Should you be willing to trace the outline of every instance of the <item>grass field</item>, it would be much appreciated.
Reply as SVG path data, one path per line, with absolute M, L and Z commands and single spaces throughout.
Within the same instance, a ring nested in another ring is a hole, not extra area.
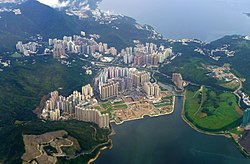
M 203 86 L 200 88 L 193 89 L 195 88 L 193 88 L 186 91 L 185 112 L 186 117 L 196 126 L 202 129 L 214 131 L 223 129 L 235 123 L 241 118 L 242 114 L 242 113 L 238 111 L 238 108 L 236 96 L 231 93 L 225 92 L 217 92 L 210 88 Z
M 164 107 L 168 105 L 167 103 L 160 103 L 158 104 L 154 104 L 155 107 L 158 108 Z
M 159 108 L 164 107 L 170 105 L 174 104 L 173 103 L 173 97 L 171 96 L 166 96 L 164 97 L 163 97 L 161 102 L 157 103 L 154 104 L 154 107 Z
M 129 107 L 125 104 L 124 105 L 124 101 L 113 103 L 113 105 L 110 101 L 102 104 L 101 105 L 101 106 L 104 110 L 100 113 L 104 114 L 108 113 L 111 119 L 113 118 L 113 113 L 112 115 L 113 110 L 126 109 Z
M 103 114 L 104 114 L 108 113 L 110 118 L 111 118 L 113 117 L 112 113 L 113 109 L 111 102 L 109 102 L 101 104 L 101 106 L 105 111 L 100 112 Z
M 227 83 L 221 84 L 222 87 L 227 88 L 231 90 L 235 90 L 239 88 L 240 87 L 240 83 L 235 80 L 232 81 Z
M 22 57 L 22 55 L 16 52 L 12 54 L 11 57 L 14 58 L 18 58 Z
M 120 104 L 118 105 L 114 105 L 113 108 L 118 109 L 127 109 L 127 105 L 125 104 Z
M 237 127 L 235 128 L 231 130 L 230 129 L 230 133 L 237 134 L 235 135 L 239 135 L 243 134 L 244 130 L 245 129 L 238 129 Z

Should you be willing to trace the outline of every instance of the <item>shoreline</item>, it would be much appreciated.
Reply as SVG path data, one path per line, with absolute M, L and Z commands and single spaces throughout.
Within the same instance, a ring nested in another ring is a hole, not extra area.
M 91 164 L 98 159 L 98 158 L 101 154 L 101 152 L 107 149 L 112 149 L 113 145 L 112 140 L 111 141 L 110 137 L 116 134 L 112 126 L 113 125 L 109 125 L 111 126 L 111 132 L 109 136 L 109 138 L 110 146 L 105 146 L 100 148 L 100 149 L 94 158 L 91 158 L 88 162 L 88 164 Z M 123 121 L 121 123 L 117 123 L 113 120 L 109 122 L 111 123 L 115 123 L 116 125 L 120 125 L 126 122 L 139 120 L 144 118 L 145 116 L 149 116 L 150 118 L 163 116 L 165 115 L 169 115 L 173 113 L 175 108 L 175 97 L 177 96 L 173 96 L 173 109 L 169 112 L 165 114 L 153 115 L 154 116 L 146 115 L 146 114 L 142 116 L 139 118 L 131 119 Z
M 245 158 L 250 158 L 250 153 L 249 153 L 239 144 L 237 140 L 235 140 L 233 136 L 229 133 L 223 132 L 225 131 L 213 132 L 209 132 L 202 130 L 198 128 L 189 121 L 185 116 L 185 101 L 186 97 L 184 93 L 183 105 L 181 113 L 182 120 L 190 127 L 194 130 L 200 133 L 207 135 L 216 136 L 220 136 L 225 137 L 232 140 L 232 141 Z M 120 125 L 127 122 L 132 121 L 140 120 L 147 116 L 151 118 L 163 116 L 172 114 L 175 110 L 175 104 L 176 96 L 173 96 L 173 110 L 172 110 L 169 112 L 164 114 L 150 115 L 145 114 L 138 118 L 131 119 L 125 120 L 119 123 L 118 123 L 113 120 L 109 122 L 111 123 L 115 123 L 115 125 Z M 90 159 L 88 163 L 88 164 L 92 164 L 94 161 L 98 159 L 98 158 L 101 154 L 101 152 L 107 149 L 112 149 L 113 146 L 111 138 L 109 139 L 110 145 L 111 146 L 105 146 L 101 148 L 100 149 L 94 158 Z M 116 134 L 115 133 L 115 132 L 111 124 L 111 132 L 109 136 L 110 137 Z
M 111 145 L 109 146 L 105 146 L 101 147 L 95 157 L 90 159 L 88 162 L 88 164 L 91 164 L 98 159 L 98 158 L 101 154 L 101 152 L 107 149 L 112 149 L 113 145 L 112 147 L 112 141 L 110 138 L 109 141 Z M 111 136 L 110 134 L 109 138 Z
M 112 149 L 113 147 L 113 145 L 111 137 L 112 136 L 116 134 L 112 126 L 113 125 L 110 125 L 111 127 L 110 126 L 111 132 L 109 135 L 109 139 L 108 144 L 110 141 L 110 146 L 104 146 L 100 148 L 99 149 L 99 150 L 95 157 L 90 159 L 88 162 L 88 164 L 91 164 L 98 159 L 98 158 L 101 154 L 101 152 L 107 149 Z
M 110 123 L 115 123 L 116 125 L 120 125 L 126 122 L 140 120 L 144 118 L 146 116 L 150 117 L 151 118 L 163 116 L 168 115 L 172 115 L 170 114 L 174 113 L 175 109 L 175 102 L 176 96 L 173 96 L 173 103 L 172 107 L 173 109 L 169 112 L 163 114 L 159 114 L 153 115 L 144 114 L 140 117 L 135 118 L 131 119 L 124 120 L 118 123 L 114 120 L 111 120 Z
M 201 129 L 200 129 L 194 125 L 193 124 L 193 123 L 188 120 L 185 115 L 185 102 L 186 96 L 184 93 L 184 100 L 181 114 L 182 120 L 186 123 L 193 129 L 198 132 L 208 135 L 223 136 L 229 138 L 230 138 L 229 136 L 224 133 L 226 132 L 219 131 L 218 133 L 212 132 L 208 132 Z
M 222 136 L 232 140 L 235 145 L 237 148 L 242 154 L 244 156 L 247 158 L 250 158 L 250 152 L 247 152 L 242 145 L 240 145 L 238 141 L 233 137 L 231 133 L 227 133 L 222 131 L 217 132 L 219 133 L 213 132 L 208 132 L 201 129 L 200 129 L 194 125 L 193 124 L 193 123 L 188 120 L 185 115 L 185 102 L 186 96 L 184 93 L 184 101 L 181 114 L 182 120 L 190 127 L 194 130 L 200 133 L 207 135 L 218 136 Z

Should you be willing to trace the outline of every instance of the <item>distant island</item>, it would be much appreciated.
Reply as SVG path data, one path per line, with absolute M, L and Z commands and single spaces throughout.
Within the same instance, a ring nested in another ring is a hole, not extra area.
M 250 17 L 250 13 L 242 13 L 248 16 L 249 17 Z

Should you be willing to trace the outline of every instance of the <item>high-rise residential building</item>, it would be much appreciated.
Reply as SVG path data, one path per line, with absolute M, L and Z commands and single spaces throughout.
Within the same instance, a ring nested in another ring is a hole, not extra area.
M 148 82 L 144 83 L 144 84 L 143 88 L 145 92 L 148 97 L 153 97 L 158 98 L 160 97 L 160 93 L 161 91 L 159 85 L 154 83 Z
M 109 128 L 109 121 L 110 123 L 109 115 L 107 114 L 101 114 L 100 111 L 99 111 L 95 109 L 90 109 L 78 106 L 76 108 L 76 119 L 81 121 L 90 122 L 96 123 L 100 128 Z
M 49 39 L 48 44 L 49 42 L 49 46 L 52 46 L 53 44 L 53 39 Z
M 116 48 L 112 47 L 110 49 L 110 54 L 114 55 L 112 56 L 117 56 L 117 52 Z
M 105 52 L 109 51 L 108 50 L 108 44 L 106 43 L 104 43 L 103 46 Z
M 129 61 L 129 53 L 128 55 L 127 53 L 123 55 L 123 60 L 125 64 L 130 64 Z
M 87 85 L 82 87 L 82 95 L 86 98 L 88 99 L 89 98 L 93 97 L 94 95 L 93 89 L 90 84 Z
M 56 109 L 51 110 L 49 113 L 50 120 L 55 121 L 59 120 L 60 116 L 60 112 L 59 108 L 54 108 Z
M 49 118 L 49 119 L 54 120 L 59 119 L 61 115 L 60 112 L 70 114 L 68 115 L 73 116 L 75 113 L 75 107 L 79 104 L 83 102 L 85 102 L 92 98 L 93 98 L 94 94 L 93 92 L 93 88 L 92 88 L 89 83 L 88 85 L 82 87 L 82 92 L 74 91 L 73 92 L 73 93 L 66 98 L 62 96 L 59 96 L 59 95 L 58 91 L 51 92 L 50 97 L 50 99 L 46 102 L 44 110 L 46 110 L 50 117 Z
M 95 86 L 99 88 L 100 99 L 104 100 L 118 96 L 118 93 L 122 93 L 126 91 L 131 91 L 133 87 L 143 87 L 144 83 L 150 81 L 150 74 L 147 72 L 143 71 L 139 71 L 135 68 L 129 68 L 131 69 L 126 68 L 116 67 L 108 67 L 103 70 L 95 80 Z
M 171 48 L 168 48 L 164 50 L 165 58 L 167 58 L 173 54 L 173 52 Z
M 68 42 L 73 41 L 72 37 L 70 36 L 64 36 L 63 39 L 63 41 Z
M 133 82 L 132 78 L 129 77 L 125 77 L 125 90 L 131 91 L 133 86 Z
M 148 72 L 142 71 L 144 72 L 141 72 L 139 73 L 140 77 L 140 85 L 143 86 L 145 82 L 149 82 L 150 80 L 150 76 Z
M 30 54 L 34 54 L 38 52 L 35 51 L 37 51 L 38 43 L 34 42 L 30 42 L 26 44 L 23 44 L 20 40 L 16 45 L 16 49 L 20 52 L 24 54 L 26 56 L 30 56 Z
M 23 44 L 20 40 L 16 45 L 16 49 L 20 51 L 20 52 L 24 52 Z
M 164 53 L 158 53 L 159 61 L 159 63 L 163 63 L 166 58 L 166 57 Z
M 148 72 L 143 71 L 141 72 L 136 69 L 130 69 L 130 75 L 129 75 L 132 79 L 133 80 L 133 84 L 135 87 L 139 87 L 144 85 L 145 82 L 149 82 L 150 80 L 150 76 Z
M 247 108 L 244 112 L 242 125 L 244 126 L 244 127 L 250 124 L 250 108 L 248 110 Z
M 159 62 L 159 58 L 157 54 L 153 55 L 152 55 L 151 59 L 152 57 L 151 64 L 152 65 L 157 66 Z
M 81 30 L 81 34 L 84 38 L 86 36 L 86 32 L 82 31 Z
M 53 57 L 55 58 L 59 58 L 63 56 L 66 56 L 65 51 L 65 49 L 62 43 L 63 42 L 58 42 L 54 44 L 53 53 Z
M 149 82 L 150 80 L 150 76 L 148 72 L 143 71 L 141 72 L 136 69 L 132 68 L 129 71 L 129 77 L 133 80 L 133 84 L 135 87 L 139 87 L 144 85 L 145 82 Z
M 143 63 L 143 56 L 141 55 L 136 55 L 134 58 L 134 65 L 142 65 Z
M 103 101 L 104 100 L 114 97 L 117 97 L 118 95 L 119 86 L 119 82 L 111 81 L 105 84 L 101 84 L 99 87 L 100 97 Z
M 173 83 L 175 84 L 178 89 L 183 90 L 184 88 L 184 82 L 182 78 L 182 75 L 179 73 L 173 73 L 172 78 Z

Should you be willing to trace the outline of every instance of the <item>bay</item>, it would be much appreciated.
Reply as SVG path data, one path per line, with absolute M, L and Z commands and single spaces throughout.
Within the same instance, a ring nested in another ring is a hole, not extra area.
M 209 42 L 227 35 L 239 34 L 240 35 L 250 35 L 250 18 L 242 13 L 250 12 L 250 1 L 242 0 L 103 0 L 100 5 L 100 8 L 107 11 L 108 10 L 112 12 L 126 15 L 136 19 L 139 22 L 151 25 L 166 38 L 178 39 L 185 38 L 194 38 Z
M 141 120 L 127 122 L 121 125 L 113 125 L 116 134 L 112 137 L 113 145 L 113 149 L 103 151 L 95 163 L 100 164 L 106 163 L 113 164 L 168 164 L 166 163 L 175 164 L 184 163 L 189 164 L 200 163 L 204 164 L 208 163 L 233 164 L 249 164 L 250 160 L 245 158 L 236 147 L 231 140 L 222 136 L 213 136 L 200 133 L 189 127 L 182 119 L 181 114 L 183 103 L 183 97 L 177 97 L 176 100 L 175 112 L 173 114 L 165 116 L 152 118 L 147 117 Z
M 176 102 L 175 112 L 170 115 L 160 117 L 152 118 L 147 117 L 141 120 L 127 122 L 121 125 L 113 125 L 116 135 L 112 136 L 113 145 L 113 149 L 103 151 L 95 163 L 100 164 L 104 163 L 117 164 L 153 164 L 155 163 L 160 164 L 199 163 L 242 164 L 249 164 L 250 160 L 245 158 L 236 147 L 234 143 L 229 139 L 222 136 L 213 136 L 200 133 L 194 130 L 190 127 L 182 120 L 181 115 L 183 104 L 183 97 L 177 97 Z M 194 38 L 209 42 L 227 35 L 239 34 L 240 35 L 250 35 L 250 18 L 242 13 L 250 11 L 250 1 L 240 0 L 153 0 L 103 0 L 100 5 L 101 9 L 129 16 L 144 24 L 148 24 L 152 26 L 167 38 L 179 39 L 184 38 Z

